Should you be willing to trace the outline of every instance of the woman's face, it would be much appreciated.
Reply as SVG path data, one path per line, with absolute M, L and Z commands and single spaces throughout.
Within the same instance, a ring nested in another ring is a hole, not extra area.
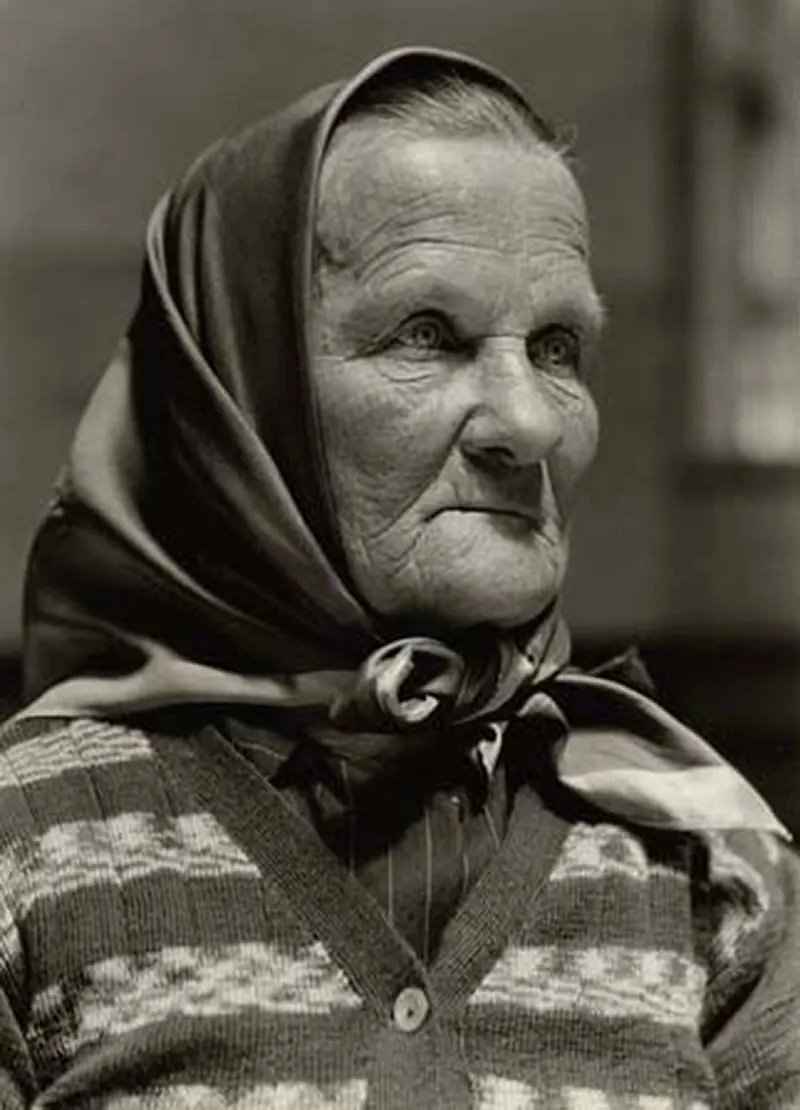
M 347 563 L 360 596 L 378 613 L 446 628 L 487 623 L 504 627 L 526 623 L 542 611 L 559 591 L 567 559 L 567 524 L 575 486 L 596 451 L 597 417 L 586 381 L 600 324 L 600 310 L 587 265 L 584 207 L 572 176 L 554 156 L 490 138 L 402 139 L 373 128 L 367 138 L 357 129 L 341 137 L 324 165 L 318 225 L 322 259 L 312 315 L 311 369 L 335 509 Z

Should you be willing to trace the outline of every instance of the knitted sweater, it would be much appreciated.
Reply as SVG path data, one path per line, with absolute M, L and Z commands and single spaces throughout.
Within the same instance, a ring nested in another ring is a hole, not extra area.
M 433 961 L 426 967 L 367 892 L 272 786 L 223 737 L 170 735 L 100 722 L 31 721 L 8 725 L 0 735 L 0 1107 L 277 1107 L 552 1108 L 556 1110 L 773 1110 L 800 1106 L 800 937 L 797 859 L 771 839 L 751 834 L 694 836 L 643 832 L 573 806 L 557 791 L 524 783 L 517 792 L 502 846 L 446 927 Z

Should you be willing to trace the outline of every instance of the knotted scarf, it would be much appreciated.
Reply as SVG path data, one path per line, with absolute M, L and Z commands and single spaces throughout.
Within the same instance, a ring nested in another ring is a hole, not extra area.
M 745 827 L 782 831 L 765 803 L 724 760 L 645 695 L 607 677 L 583 675 L 568 670 L 569 640 L 555 604 L 532 625 L 503 634 L 483 628 L 449 642 L 400 632 L 366 609 L 352 587 L 339 545 L 308 367 L 307 322 L 313 263 L 313 228 L 320 167 L 331 134 L 347 104 L 378 81 L 415 79 L 453 69 L 524 99 L 505 78 L 474 60 L 438 50 L 405 49 L 377 58 L 348 83 L 317 89 L 284 111 L 211 148 L 159 204 L 149 224 L 138 308 L 127 334 L 90 401 L 29 561 L 26 596 L 25 678 L 28 704 L 22 715 L 118 717 L 181 704 L 256 705 L 305 714 L 322 740 L 353 759 L 366 748 L 377 764 L 396 757 L 410 744 L 441 743 L 451 735 L 464 735 L 490 771 L 506 728 L 541 713 L 560 714 L 565 730 L 553 756 L 563 784 L 609 812 L 643 824 L 686 829 Z

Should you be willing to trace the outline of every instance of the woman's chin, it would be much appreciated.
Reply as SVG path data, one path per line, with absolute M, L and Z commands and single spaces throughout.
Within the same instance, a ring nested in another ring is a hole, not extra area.
M 498 567 L 489 575 L 470 567 L 468 573 L 459 574 L 456 568 L 440 582 L 428 580 L 429 591 L 418 598 L 414 609 L 426 627 L 455 630 L 479 626 L 487 626 L 507 629 L 521 626 L 535 620 L 552 602 L 559 592 L 563 577 L 561 568 L 549 564 L 545 567 L 540 566 L 526 575 L 518 563 L 515 567 Z
M 375 574 L 376 563 L 369 565 L 359 584 L 370 607 L 404 630 L 420 633 L 462 629 L 481 625 L 508 629 L 532 622 L 555 598 L 561 587 L 567 560 L 567 539 L 541 531 L 524 536 L 496 528 L 463 530 L 432 528 L 414 548 L 414 557 L 392 576 Z
M 445 629 L 462 629 L 479 626 L 495 627 L 502 629 L 514 628 L 530 623 L 551 604 L 558 592 L 558 587 L 554 583 L 549 589 L 543 586 L 533 593 L 529 588 L 524 592 L 507 591 L 500 596 L 495 593 L 478 596 L 467 595 L 448 598 L 430 611 L 428 616 L 432 624 L 438 625 Z
M 485 550 L 467 559 L 453 558 L 441 574 L 425 576 L 431 614 L 448 627 L 460 628 L 478 625 L 488 625 L 503 628 L 517 627 L 533 620 L 553 601 L 561 587 L 566 566 L 566 541 L 555 542 L 540 536 L 535 544 L 502 541 L 487 545 L 492 550 Z

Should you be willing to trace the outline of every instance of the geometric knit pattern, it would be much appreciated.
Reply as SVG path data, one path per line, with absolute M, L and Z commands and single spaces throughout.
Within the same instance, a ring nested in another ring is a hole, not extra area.
M 224 1108 L 476 1107 L 501 1110 L 779 1110 L 800 1106 L 800 882 L 797 857 L 769 836 L 751 833 L 694 835 L 636 830 L 524 784 L 518 789 L 502 846 L 445 928 L 433 960 L 426 966 L 367 892 L 271 785 L 222 737 L 167 735 L 100 721 L 31 721 L 7 725 L 0 735 L 0 1107 Z

